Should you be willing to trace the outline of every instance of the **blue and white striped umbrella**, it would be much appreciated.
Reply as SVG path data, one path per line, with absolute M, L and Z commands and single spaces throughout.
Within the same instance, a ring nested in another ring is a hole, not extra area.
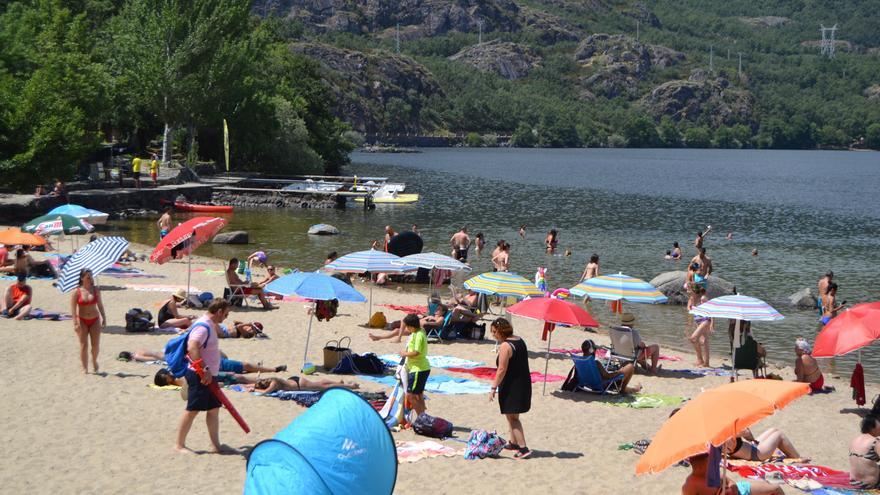
M 123 237 L 102 237 L 88 243 L 77 250 L 67 261 L 63 267 L 56 286 L 63 293 L 69 292 L 78 285 L 80 272 L 86 269 L 90 270 L 95 277 L 113 265 L 128 248 L 129 242 Z
M 431 269 L 437 269 L 453 271 L 463 271 L 467 272 L 471 271 L 471 267 L 463 263 L 448 256 L 432 252 L 407 255 L 394 263 L 408 265 L 420 268 Z
M 416 270 L 417 266 L 410 266 L 394 262 L 401 260 L 401 258 L 393 254 L 373 249 L 351 253 L 343 256 L 325 266 L 325 270 L 347 273 L 362 273 L 366 272 L 379 273 L 398 273 Z
M 727 295 L 712 299 L 693 308 L 690 313 L 697 316 L 706 317 L 753 321 L 776 321 L 781 320 L 785 317 L 771 306 L 762 300 L 744 295 Z

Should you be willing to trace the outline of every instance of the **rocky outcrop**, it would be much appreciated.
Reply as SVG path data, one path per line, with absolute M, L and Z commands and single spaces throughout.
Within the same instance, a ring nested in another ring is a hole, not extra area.
M 566 41 L 577 41 L 582 38 L 582 30 L 578 27 L 552 14 L 527 7 L 522 7 L 520 14 L 520 19 L 523 29 L 526 33 L 535 35 L 540 43 L 548 45 Z
M 259 0 L 254 3 L 253 11 L 259 15 L 272 14 L 299 20 L 307 26 L 319 31 L 342 31 L 360 34 L 377 33 L 390 29 L 415 27 L 407 31 L 419 37 L 427 37 L 441 35 L 450 31 L 477 32 L 481 21 L 484 33 L 495 31 L 513 32 L 521 29 L 518 21 L 519 7 L 511 0 L 410 0 L 401 2 L 389 0 L 369 0 L 354 2 L 347 0 Z
M 310 235 L 337 235 L 341 233 L 335 226 L 327 224 L 315 224 L 310 227 L 307 232 Z
M 344 49 L 316 43 L 296 43 L 290 48 L 295 52 L 317 60 L 323 66 L 323 74 L 334 95 L 334 114 L 351 125 L 354 130 L 363 133 L 420 133 L 433 130 L 431 119 L 421 119 L 421 112 L 427 100 L 435 95 L 442 96 L 442 90 L 431 74 L 423 66 L 406 56 L 381 52 L 369 53 Z
M 662 26 L 659 19 L 648 6 L 641 2 L 636 2 L 631 6 L 621 11 L 623 15 L 630 17 L 639 21 L 644 25 L 656 28 L 661 28 Z
M 659 85 L 641 100 L 641 105 L 657 120 L 664 116 L 669 116 L 675 121 L 708 121 L 714 127 L 739 123 L 751 123 L 753 116 L 753 96 L 747 91 L 731 87 L 726 79 L 720 77 L 709 80 L 674 80 Z
M 493 72 L 507 79 L 512 80 L 524 77 L 533 69 L 538 67 L 541 59 L 529 48 L 519 44 L 508 42 L 502 42 L 497 40 L 468 47 L 450 57 L 448 59 L 465 63 L 485 72 Z
M 623 96 L 630 98 L 638 98 L 638 86 L 652 68 L 665 68 L 674 66 L 685 60 L 685 54 L 663 46 L 638 43 L 634 38 L 623 35 L 594 34 L 582 41 L 576 49 L 574 59 L 584 67 L 593 70 L 591 74 L 581 79 L 581 85 L 592 93 L 602 95 L 608 98 Z
M 868 87 L 864 90 L 863 95 L 869 100 L 875 101 L 880 100 L 880 85 L 873 85 Z
M 336 199 L 332 196 L 324 194 L 301 194 L 293 192 L 282 192 L 275 190 L 267 190 L 263 193 L 259 192 L 249 192 L 217 190 L 213 192 L 213 202 L 237 207 L 256 208 L 316 208 L 323 209 L 344 206 L 344 204 L 338 205 Z
M 661 273 L 654 278 L 649 282 L 668 298 L 668 304 L 686 305 L 688 298 L 687 292 L 684 288 L 687 272 L 683 271 L 672 271 Z M 709 277 L 707 296 L 710 299 L 721 296 L 733 294 L 735 288 L 734 284 L 720 277 L 713 275 Z
M 217 234 L 212 240 L 212 243 L 219 244 L 249 244 L 249 235 L 247 231 L 232 231 Z
M 740 17 L 737 19 L 746 24 L 755 27 L 776 27 L 784 25 L 790 22 L 792 20 L 788 17 L 774 16 L 762 16 L 760 17 Z
M 816 309 L 817 298 L 813 290 L 809 288 L 805 288 L 787 297 L 784 302 L 788 304 L 788 306 L 800 309 Z

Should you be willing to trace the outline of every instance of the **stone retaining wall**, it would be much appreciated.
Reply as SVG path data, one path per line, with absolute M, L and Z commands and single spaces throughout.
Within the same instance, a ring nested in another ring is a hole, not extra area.
M 340 197 L 341 207 L 334 196 L 326 195 L 300 194 L 285 193 L 281 191 L 267 189 L 266 192 L 255 192 L 233 191 L 213 190 L 212 202 L 216 204 L 231 205 L 236 207 L 291 208 L 318 208 L 323 209 L 344 207 L 344 197 Z

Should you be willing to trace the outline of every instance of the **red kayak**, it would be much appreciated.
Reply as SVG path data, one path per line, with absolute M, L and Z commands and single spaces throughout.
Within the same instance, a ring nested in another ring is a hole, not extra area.
M 173 204 L 174 208 L 179 211 L 192 212 L 221 213 L 233 213 L 233 206 L 211 205 L 207 205 L 197 204 L 179 201 L 172 202 L 167 200 L 160 200 L 164 204 Z

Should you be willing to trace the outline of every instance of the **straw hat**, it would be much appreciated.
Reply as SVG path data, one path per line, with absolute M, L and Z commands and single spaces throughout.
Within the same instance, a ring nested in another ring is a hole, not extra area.
M 174 292 L 172 296 L 179 301 L 183 301 L 187 298 L 187 294 L 185 289 L 178 289 L 178 290 Z
M 635 316 L 631 313 L 623 313 L 621 316 L 621 324 L 627 326 L 632 325 L 636 320 Z

